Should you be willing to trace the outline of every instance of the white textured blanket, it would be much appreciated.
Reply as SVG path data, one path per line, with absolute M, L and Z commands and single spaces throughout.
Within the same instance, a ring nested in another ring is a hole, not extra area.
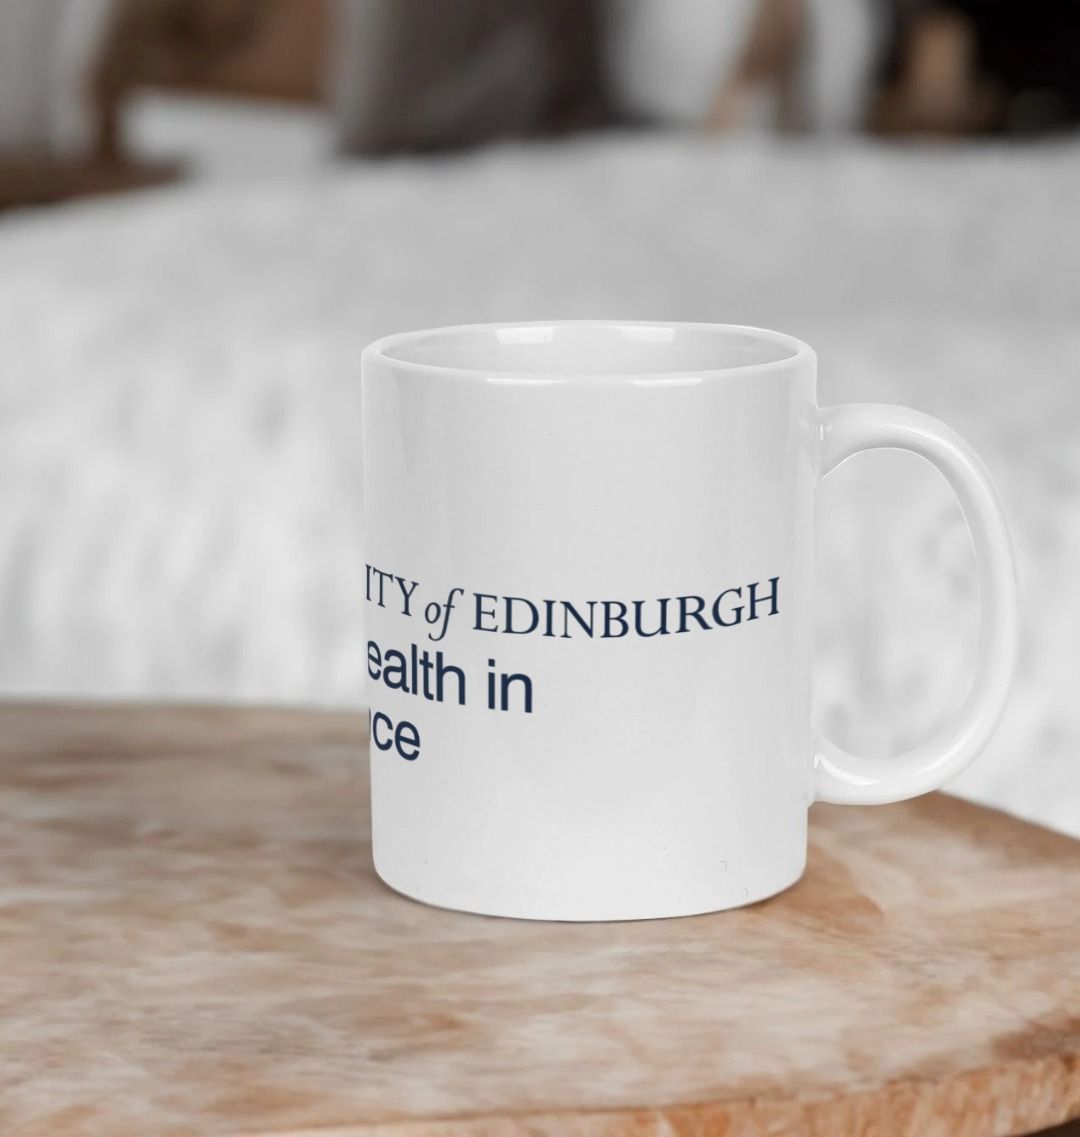
M 289 182 L 207 184 L 0 221 L 0 690 L 359 703 L 363 694 L 357 375 L 360 347 L 373 336 L 402 328 L 461 321 L 578 316 L 718 320 L 776 326 L 807 339 L 819 349 L 822 399 L 903 401 L 946 419 L 979 447 L 996 477 L 1016 533 L 1026 610 L 1022 665 L 1016 695 L 992 751 L 960 782 L 965 793 L 1080 832 L 1080 145 L 924 150 L 844 142 L 823 150 L 761 141 L 722 143 L 636 137 L 500 150 L 449 160 L 334 167 Z M 965 528 L 941 481 L 915 458 L 888 454 L 859 458 L 822 487 L 820 702 L 826 727 L 844 744 L 884 751 L 917 740 L 963 696 L 976 640 L 977 590 Z

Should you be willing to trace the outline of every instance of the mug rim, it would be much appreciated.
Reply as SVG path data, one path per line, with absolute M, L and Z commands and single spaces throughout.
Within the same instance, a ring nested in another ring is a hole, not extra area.
M 558 319 L 551 320 L 475 322 L 410 330 L 388 334 L 369 343 L 362 352 L 362 363 L 376 359 L 391 367 L 414 372 L 486 381 L 563 383 L 626 380 L 642 383 L 696 380 L 784 370 L 816 361 L 816 353 L 807 343 L 790 334 L 758 326 L 700 321 L 591 319 Z M 671 334 L 701 332 L 742 336 L 786 352 L 777 358 L 697 368 L 646 369 L 642 370 L 604 369 L 579 373 L 572 371 L 466 366 L 392 354 L 395 348 L 406 349 L 431 336 L 462 337 L 481 334 L 558 328 L 593 329 L 618 332 L 654 330 Z

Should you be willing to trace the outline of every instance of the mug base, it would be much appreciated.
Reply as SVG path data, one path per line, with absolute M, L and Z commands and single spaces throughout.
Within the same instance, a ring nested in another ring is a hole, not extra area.
M 757 887 L 736 887 L 698 903 L 670 903 L 612 904 L 610 910 L 606 904 L 569 900 L 563 903 L 554 902 L 487 904 L 441 895 L 428 894 L 424 889 L 400 884 L 391 879 L 374 863 L 376 874 L 387 887 L 407 899 L 432 907 L 472 915 L 544 922 L 591 923 L 623 922 L 680 918 L 705 915 L 746 907 L 768 900 L 794 886 L 804 875 L 806 863 L 805 857 L 795 872 L 769 882 L 757 882 Z

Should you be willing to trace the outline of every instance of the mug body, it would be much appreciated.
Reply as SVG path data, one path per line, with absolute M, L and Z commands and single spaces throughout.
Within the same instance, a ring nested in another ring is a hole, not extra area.
M 375 870 L 394 889 L 428 903 L 480 913 L 541 919 L 600 920 L 679 916 L 756 902 L 792 884 L 803 873 L 812 773 L 810 706 L 814 489 L 817 477 L 815 357 L 806 345 L 778 333 L 723 325 L 568 322 L 452 328 L 388 337 L 365 350 L 362 377 L 366 653 L 371 727 L 372 833 Z

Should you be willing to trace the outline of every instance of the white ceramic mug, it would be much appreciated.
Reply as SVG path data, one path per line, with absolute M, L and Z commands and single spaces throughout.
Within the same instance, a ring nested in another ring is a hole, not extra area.
M 761 900 L 795 883 L 805 867 L 809 802 L 882 803 L 926 793 L 965 768 L 986 743 L 1001 716 L 1014 660 L 1017 624 L 1014 564 L 1001 508 L 978 458 L 948 426 L 915 411 L 883 405 L 816 406 L 816 359 L 810 347 L 786 335 L 753 328 L 703 324 L 560 322 L 457 327 L 390 336 L 368 347 L 363 356 L 364 531 L 374 862 L 388 885 L 424 902 L 473 912 L 542 919 L 603 920 L 674 916 L 724 909 Z M 958 496 L 976 548 L 983 606 L 980 654 L 970 695 L 951 721 L 928 743 L 886 762 L 848 754 L 814 733 L 811 704 L 814 496 L 820 479 L 852 454 L 879 446 L 911 450 L 937 466 Z

